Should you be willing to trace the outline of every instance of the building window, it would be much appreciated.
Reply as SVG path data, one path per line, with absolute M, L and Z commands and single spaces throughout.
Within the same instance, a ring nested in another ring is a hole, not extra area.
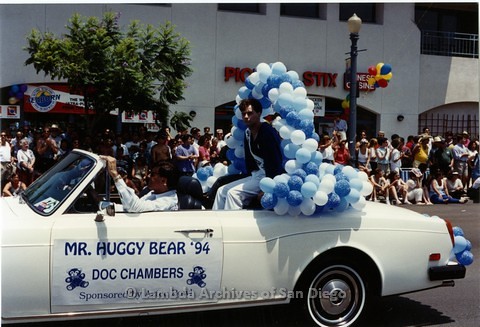
M 280 15 L 283 16 L 299 17 L 310 18 L 316 18 L 325 19 L 325 13 L 326 11 L 325 4 L 311 3 L 280 3 Z
M 246 13 L 256 13 L 265 14 L 265 5 L 260 4 L 256 3 L 221 3 L 219 4 L 218 5 L 218 10 L 221 11 L 241 12 Z
M 354 14 L 361 18 L 363 23 L 379 23 L 377 20 L 377 7 L 375 3 L 339 3 L 339 21 L 347 21 Z

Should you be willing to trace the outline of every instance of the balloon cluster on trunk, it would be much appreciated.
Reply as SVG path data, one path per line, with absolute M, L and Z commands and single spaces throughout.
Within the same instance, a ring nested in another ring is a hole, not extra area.
M 466 266 L 472 264 L 474 260 L 474 257 L 471 251 L 472 245 L 470 241 L 465 237 L 463 230 L 459 226 L 453 227 L 454 241 L 453 253 L 457 261 L 461 264 Z
M 373 189 L 366 174 L 358 171 L 350 166 L 334 165 L 322 162 L 323 158 L 318 149 L 319 136 L 315 131 L 313 120 L 314 102 L 307 97 L 307 92 L 296 71 L 288 71 L 284 63 L 276 62 L 272 64 L 262 63 L 258 64 L 255 71 L 246 78 L 245 85 L 239 88 L 236 98 L 235 114 L 232 118 L 233 127 L 226 141 L 228 148 L 227 157 L 231 162 L 227 169 L 226 174 L 246 173 L 245 166 L 244 133 L 246 128 L 238 105 L 243 99 L 256 98 L 263 106 L 262 117 L 275 116 L 272 125 L 279 133 L 282 139 L 281 146 L 283 152 L 285 173 L 271 178 L 265 177 L 260 182 L 260 187 L 264 194 L 261 199 L 261 205 L 266 209 L 272 209 L 279 215 L 289 214 L 295 216 L 301 214 L 309 216 L 325 211 L 343 211 L 351 207 L 361 211 L 366 203 L 365 196 L 369 195 Z M 206 191 L 220 175 L 215 173 L 218 164 L 213 168 L 200 168 L 196 175 Z

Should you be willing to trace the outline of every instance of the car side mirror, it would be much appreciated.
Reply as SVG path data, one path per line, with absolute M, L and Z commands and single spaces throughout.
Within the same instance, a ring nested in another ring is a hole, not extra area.
M 104 201 L 100 201 L 99 206 L 95 220 L 96 222 L 100 222 L 104 221 L 104 217 L 105 215 L 113 217 L 115 216 L 115 204 L 114 202 Z

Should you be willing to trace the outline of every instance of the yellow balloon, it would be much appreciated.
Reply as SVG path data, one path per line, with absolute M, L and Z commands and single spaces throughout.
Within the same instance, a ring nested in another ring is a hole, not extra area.
M 381 68 L 383 67 L 384 63 L 378 63 L 376 67 L 377 73 L 378 76 L 380 73 Z
M 376 79 L 374 78 L 376 77 L 372 77 L 368 78 L 368 83 L 370 86 L 375 84 Z
M 392 72 L 389 73 L 381 76 L 383 76 L 383 79 L 387 80 L 387 81 L 391 79 L 393 75 Z
M 11 103 L 12 105 L 17 103 L 18 100 L 14 97 L 10 97 L 8 101 L 10 105 Z

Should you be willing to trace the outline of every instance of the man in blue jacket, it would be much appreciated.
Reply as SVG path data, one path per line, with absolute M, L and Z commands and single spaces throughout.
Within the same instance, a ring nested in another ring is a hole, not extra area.
M 280 146 L 281 140 L 276 130 L 268 123 L 262 120 L 262 105 L 257 99 L 244 99 L 239 105 L 243 120 L 247 127 L 245 132 L 244 143 L 246 167 L 249 176 L 235 181 L 220 187 L 217 192 L 213 206 L 213 210 L 237 210 L 242 209 L 243 205 L 249 204 L 252 199 L 258 196 L 261 192 L 259 185 L 261 179 L 265 177 L 272 178 L 284 172 L 283 167 L 283 158 Z

